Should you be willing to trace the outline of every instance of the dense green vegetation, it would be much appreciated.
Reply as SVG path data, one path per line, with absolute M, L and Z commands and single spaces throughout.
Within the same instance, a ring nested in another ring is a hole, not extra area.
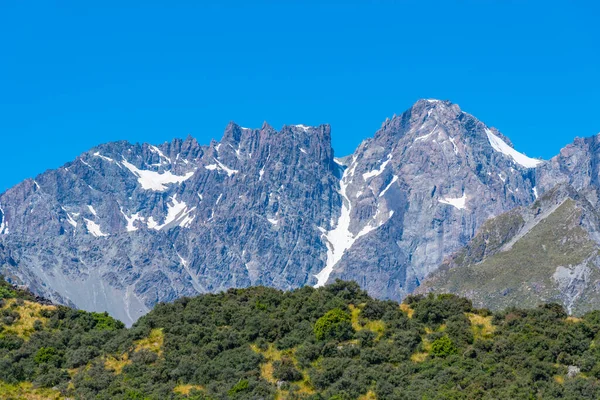
M 353 283 L 339 281 L 332 285 L 317 289 L 307 287 L 287 293 L 263 287 L 232 290 L 219 294 L 180 299 L 170 304 L 160 304 L 130 329 L 104 314 L 82 312 L 65 307 L 40 305 L 21 293 L 0 282 L 2 319 L 0 323 L 0 398 L 7 399 L 203 399 L 552 399 L 600 399 L 600 311 L 591 312 L 578 319 L 568 317 L 561 305 L 551 304 L 527 310 L 513 308 L 497 313 L 474 309 L 470 301 L 451 295 L 411 296 L 403 303 L 374 300 Z

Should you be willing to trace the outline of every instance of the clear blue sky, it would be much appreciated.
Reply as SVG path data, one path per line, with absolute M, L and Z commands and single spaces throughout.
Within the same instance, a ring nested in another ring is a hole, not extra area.
M 599 7 L 592 2 L 512 1 L 364 1 L 360 2 L 262 1 L 219 2 L 131 1 L 36 1 L 0 0 L 0 139 L 1 158 L 0 191 L 49 168 L 58 167 L 96 144 L 116 140 L 159 143 L 191 134 L 204 143 L 219 138 L 230 119 L 249 127 L 259 127 L 265 119 L 277 129 L 284 124 L 331 124 L 335 154 L 347 155 L 365 138 L 373 134 L 385 118 L 403 111 L 419 98 L 449 99 L 510 137 L 518 149 L 531 156 L 549 158 L 576 136 L 590 136 L 600 132 L 600 34 L 598 30 Z

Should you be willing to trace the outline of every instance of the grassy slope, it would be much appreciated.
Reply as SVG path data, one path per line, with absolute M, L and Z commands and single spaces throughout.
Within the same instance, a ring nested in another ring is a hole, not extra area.
M 497 253 L 478 263 L 462 265 L 463 259 L 458 260 L 459 266 L 446 271 L 442 276 L 436 277 L 434 282 L 426 283 L 430 287 L 435 286 L 435 291 L 441 293 L 453 293 L 473 299 L 475 304 L 498 310 L 509 306 L 532 307 L 544 302 L 561 302 L 561 296 L 552 277 L 558 266 L 568 267 L 580 264 L 598 252 L 597 245 L 589 237 L 588 233 L 580 226 L 581 210 L 573 199 L 567 199 L 557 210 L 540 222 L 523 237 L 515 243 L 510 250 Z M 590 299 L 589 295 L 583 297 L 574 311 L 579 313 L 591 309 L 595 297 Z M 506 222 L 506 216 L 500 216 L 489 223 L 510 226 L 515 217 Z

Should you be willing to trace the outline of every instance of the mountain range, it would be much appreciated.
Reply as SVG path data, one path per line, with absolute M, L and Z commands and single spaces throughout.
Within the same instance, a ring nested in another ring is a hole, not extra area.
M 290 125 L 277 131 L 266 123 L 258 130 L 229 123 L 220 142 L 201 145 L 192 137 L 158 145 L 113 142 L 97 146 L 61 167 L 24 181 L 0 195 L 0 272 L 11 282 L 29 287 L 34 293 L 59 303 L 91 311 L 105 311 L 130 325 L 159 302 L 169 302 L 180 297 L 260 284 L 286 290 L 308 285 L 321 286 L 336 279 L 353 280 L 375 297 L 398 300 L 415 291 L 451 291 L 472 298 L 478 306 L 492 308 L 554 300 L 576 313 L 588 310 L 596 301 L 600 281 L 598 192 L 600 165 L 597 137 L 577 139 L 549 161 L 530 158 L 514 149 L 509 138 L 448 101 L 418 100 L 409 110 L 388 120 L 351 155 L 337 159 L 331 146 L 331 126 Z

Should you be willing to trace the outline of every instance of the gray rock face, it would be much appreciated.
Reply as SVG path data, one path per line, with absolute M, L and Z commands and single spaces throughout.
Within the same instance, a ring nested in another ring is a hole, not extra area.
M 536 178 L 540 191 L 544 192 L 549 190 L 558 184 L 563 183 L 567 183 L 577 191 L 583 194 L 593 205 L 597 206 L 598 200 L 598 194 L 597 192 L 600 187 L 600 133 L 598 135 L 586 138 L 576 138 L 574 142 L 563 148 L 558 155 L 554 157 L 538 169 Z
M 307 285 L 321 285 L 336 278 L 355 280 L 376 297 L 399 299 L 409 293 L 447 257 L 470 241 L 485 220 L 518 206 L 530 204 L 546 188 L 577 174 L 564 170 L 568 162 L 554 159 L 548 163 L 526 157 L 512 149 L 509 139 L 449 102 L 423 99 L 401 115 L 386 121 L 374 137 L 363 142 L 353 155 L 334 160 L 329 127 L 285 126 L 278 132 L 265 123 L 261 129 L 248 129 L 230 123 L 220 141 L 204 146 L 189 138 L 157 146 L 120 142 L 104 144 L 85 153 L 72 162 L 17 185 L 0 196 L 0 271 L 14 282 L 27 284 L 36 293 L 53 300 L 93 311 L 106 310 L 130 325 L 158 301 L 170 301 L 178 297 L 253 285 L 266 285 L 286 289 Z M 585 163 L 588 156 L 576 154 L 570 163 Z
M 160 301 L 169 301 L 182 296 L 252 285 L 270 285 L 285 289 L 304 285 L 323 263 L 325 249 L 318 226 L 328 226 L 340 200 L 336 190 L 338 166 L 333 162 L 329 127 L 288 126 L 277 132 L 266 124 L 261 129 L 253 130 L 229 124 L 221 142 L 202 147 L 192 138 L 156 146 L 119 142 L 98 146 L 62 167 L 15 186 L 0 197 L 3 252 L 1 271 L 11 280 L 26 283 L 34 291 L 55 301 L 90 310 L 106 311 L 130 324 Z
M 378 296 L 398 299 L 413 291 L 426 276 L 438 268 L 445 257 L 466 244 L 484 221 L 516 206 L 531 203 L 535 198 L 535 166 L 542 163 L 515 152 L 510 146 L 508 139 L 449 102 L 422 100 L 400 116 L 385 122 L 374 138 L 363 142 L 351 158 L 345 160 L 348 166 L 342 180 L 350 210 L 350 232 L 358 239 L 334 267 L 330 279 L 336 277 L 355 280 L 370 292 Z M 368 235 L 362 235 L 364 231 L 376 227 Z

